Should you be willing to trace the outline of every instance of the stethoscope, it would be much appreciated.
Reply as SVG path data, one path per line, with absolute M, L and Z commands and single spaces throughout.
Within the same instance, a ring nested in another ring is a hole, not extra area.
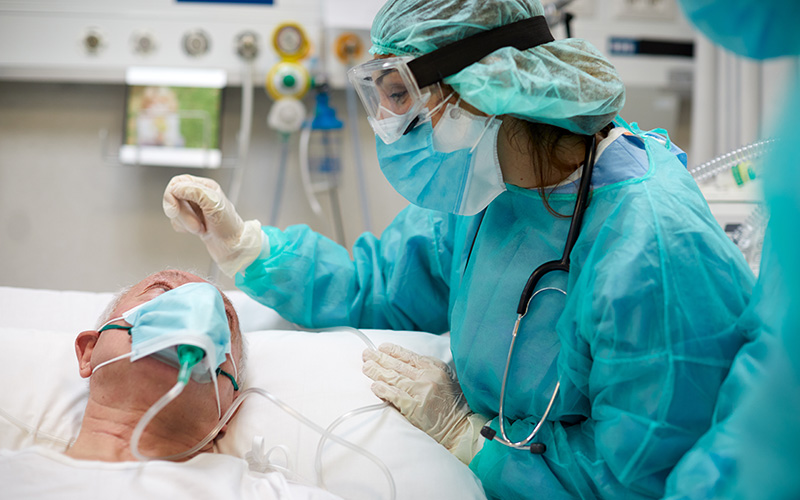
M 549 402 L 541 418 L 532 431 L 524 440 L 515 442 L 511 441 L 506 433 L 504 415 L 504 402 L 508 375 L 514 347 L 521 321 L 527 313 L 531 301 L 538 293 L 550 290 L 559 292 L 566 296 L 565 291 L 555 287 L 546 287 L 535 291 L 537 285 L 543 276 L 550 272 L 557 271 L 569 272 L 570 262 L 570 254 L 578 237 L 588 202 L 592 174 L 595 160 L 596 139 L 593 135 L 583 165 L 574 212 L 570 225 L 563 253 L 560 259 L 546 262 L 536 268 L 530 276 L 523 290 L 517 310 L 518 315 L 513 330 L 501 386 L 498 415 L 499 421 L 500 437 L 495 430 L 486 425 L 481 430 L 481 435 L 488 440 L 493 440 L 507 447 L 523 450 L 529 449 L 532 454 L 544 454 L 547 447 L 542 443 L 533 441 L 541 426 L 546 420 L 551 410 L 560 387 L 560 381 L 557 381 Z

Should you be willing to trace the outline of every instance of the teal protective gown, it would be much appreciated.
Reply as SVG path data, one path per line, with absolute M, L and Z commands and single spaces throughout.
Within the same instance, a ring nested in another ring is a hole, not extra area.
M 761 326 L 739 353 L 722 388 L 713 419 L 714 425 L 684 457 L 669 477 L 666 497 L 670 499 L 734 499 L 763 500 L 800 498 L 800 363 L 800 232 L 797 228 L 800 215 L 800 161 L 797 154 L 796 124 L 800 109 L 800 75 L 795 71 L 787 83 L 785 95 L 774 98 L 781 103 L 782 115 L 766 134 L 778 140 L 763 165 L 765 197 L 771 216 L 758 282 L 748 316 Z M 800 4 L 797 0 L 679 0 L 680 4 L 689 20 L 712 41 L 738 54 L 759 60 L 800 55 L 800 32 L 797 28 Z
M 798 257 L 800 234 L 797 230 L 797 221 L 800 214 L 800 166 L 792 139 L 783 138 L 769 156 L 765 166 L 765 194 L 771 214 L 768 237 L 763 250 L 759 276 L 752 303 L 745 317 L 757 327 L 735 359 L 728 377 L 722 387 L 713 418 L 714 425 L 683 458 L 669 477 L 665 498 L 672 500 L 687 499 L 736 499 L 763 500 L 800 498 L 800 429 L 798 418 L 800 414 L 800 261 Z M 777 132 L 790 130 L 800 111 L 800 80 L 794 80 Z
M 734 356 L 749 334 L 741 319 L 751 295 L 754 278 L 741 253 L 724 234 L 685 167 L 685 155 L 661 137 L 634 129 L 605 148 L 597 159 L 592 180 L 593 190 L 580 235 L 571 254 L 571 272 L 545 276 L 540 286 L 558 286 L 568 293 L 544 292 L 534 298 L 520 329 L 509 374 L 505 410 L 511 439 L 525 438 L 546 409 L 557 379 L 562 385 L 554 406 L 538 437 L 548 447 L 545 455 L 534 455 L 487 441 L 470 465 L 491 498 L 655 498 L 663 494 L 666 476 L 682 456 L 708 428 L 719 389 Z M 270 255 L 253 263 L 237 280 L 237 286 L 288 319 L 307 327 L 348 326 L 451 332 L 451 347 L 461 385 L 472 410 L 493 418 L 492 427 L 496 429 L 500 387 L 520 295 L 531 272 L 543 262 L 558 259 L 563 251 L 570 219 L 556 217 L 546 209 L 538 192 L 510 186 L 481 214 L 471 217 L 455 216 L 408 206 L 378 238 L 364 233 L 349 254 L 346 249 L 302 226 L 264 229 L 269 238 Z M 578 182 L 557 188 L 548 200 L 557 213 L 572 214 Z

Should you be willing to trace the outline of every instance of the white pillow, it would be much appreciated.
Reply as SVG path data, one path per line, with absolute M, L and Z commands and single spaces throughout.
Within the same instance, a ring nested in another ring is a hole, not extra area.
M 0 339 L 0 377 L 7 382 L 0 396 L 0 447 L 16 449 L 39 443 L 63 451 L 69 442 L 77 436 L 88 392 L 87 381 L 79 377 L 73 343 L 78 331 L 92 327 L 105 305 L 87 292 L 86 303 L 69 294 L 69 301 L 75 313 L 77 303 L 88 304 L 85 319 L 70 317 L 71 330 L 59 331 L 17 326 L 4 327 L 7 295 L 21 296 L 6 289 L 0 291 Z M 265 389 L 322 427 L 326 427 L 344 413 L 381 402 L 369 390 L 370 380 L 361 373 L 361 354 L 366 344 L 346 328 L 322 333 L 282 330 L 250 331 L 244 334 L 248 344 L 248 372 L 246 386 Z M 396 485 L 398 499 L 434 498 L 453 499 L 485 498 L 479 481 L 469 469 L 433 440 L 410 424 L 393 409 L 385 408 L 348 419 L 335 429 L 334 433 L 364 448 L 381 459 L 391 472 Z M 283 445 L 289 452 L 288 462 L 277 452 L 271 455 L 305 479 L 314 480 L 314 459 L 320 436 L 262 397 L 254 395 L 245 401 L 224 436 L 218 442 L 219 451 L 243 457 L 252 449 L 254 440 L 262 439 L 267 449 Z M 376 465 L 352 451 L 328 440 L 322 454 L 326 486 L 336 494 L 353 499 L 388 498 L 387 480 Z M 403 345 L 417 352 L 450 360 L 449 338 L 420 332 L 363 331 L 377 345 L 387 341 Z M 243 323 L 255 325 L 267 321 L 275 322 L 274 313 L 261 305 L 248 311 L 248 302 L 235 294 L 229 294 L 237 307 Z M 48 321 L 40 311 L 65 310 L 63 306 L 48 308 L 46 303 L 54 298 L 51 292 L 41 293 L 24 293 L 24 302 L 38 298 L 38 322 Z M 253 311 L 258 317 L 248 318 Z

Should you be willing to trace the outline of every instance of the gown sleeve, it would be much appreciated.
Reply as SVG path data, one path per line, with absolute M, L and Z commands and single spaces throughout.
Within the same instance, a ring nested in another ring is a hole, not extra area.
M 636 217 L 612 214 L 604 219 L 596 240 L 572 251 L 575 274 L 570 272 L 570 292 L 564 312 L 556 327 L 561 341 L 558 370 L 562 394 L 580 394 L 588 404 L 587 414 L 545 421 L 536 439 L 548 447 L 544 456 L 511 449 L 487 440 L 470 465 L 497 498 L 530 498 L 540 491 L 543 498 L 661 498 L 668 473 L 710 426 L 719 391 L 733 358 L 748 336 L 742 319 L 750 298 L 754 279 L 737 248 L 703 221 L 694 222 L 690 217 L 658 217 L 650 214 L 681 214 L 681 207 L 661 206 L 661 198 L 651 199 L 644 188 L 635 199 L 621 201 L 636 210 Z M 532 417 L 509 422 L 511 439 L 522 440 L 531 432 L 538 419 Z M 491 427 L 499 429 L 495 418 Z
M 291 226 L 284 231 L 268 226 L 262 228 L 267 237 L 269 250 L 236 276 L 236 286 L 259 302 L 274 309 L 286 319 L 307 328 L 342 326 L 383 329 L 414 330 L 441 333 L 448 330 L 449 273 L 452 260 L 452 218 L 411 205 L 401 212 L 377 239 L 372 233 L 363 233 L 352 247 L 352 257 L 346 248 L 303 225 Z

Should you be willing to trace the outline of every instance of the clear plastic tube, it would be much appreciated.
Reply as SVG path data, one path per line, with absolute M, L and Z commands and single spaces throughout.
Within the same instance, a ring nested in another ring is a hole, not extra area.
M 231 185 L 228 191 L 227 196 L 231 203 L 235 206 L 238 202 L 249 153 L 252 130 L 254 86 L 253 82 L 254 64 L 251 60 L 242 64 L 241 80 L 242 88 L 242 100 L 240 120 L 240 125 L 238 135 L 238 152 L 237 165 L 232 174 Z
M 248 388 L 236 399 L 231 407 L 226 413 L 220 423 L 203 443 L 194 448 L 199 450 L 212 439 L 227 421 L 245 398 L 252 394 L 257 394 L 271 401 L 291 416 L 322 435 L 326 439 L 330 440 L 362 455 L 374 463 L 385 475 L 389 484 L 390 492 L 390 498 L 394 500 L 396 496 L 395 484 L 391 473 L 384 463 L 376 456 L 364 449 L 334 434 L 332 434 L 306 417 L 296 410 L 265 390 L 260 388 Z M 341 420 L 341 416 L 335 423 Z
M 134 430 L 131 441 L 131 452 L 140 462 L 154 459 L 165 460 L 179 460 L 194 455 L 211 442 L 228 422 L 241 404 L 251 395 L 257 394 L 269 400 L 284 411 L 302 423 L 321 434 L 315 459 L 315 468 L 320 488 L 324 487 L 321 456 L 324 444 L 328 439 L 360 454 L 373 462 L 386 476 L 390 492 L 390 499 L 394 500 L 396 496 L 396 486 L 390 470 L 378 457 L 366 450 L 332 433 L 333 429 L 349 418 L 368 412 L 386 408 L 389 403 L 383 403 L 360 408 L 349 412 L 339 417 L 326 429 L 321 427 L 269 392 L 260 388 L 250 388 L 243 390 L 233 402 L 214 428 L 208 433 L 204 439 L 192 448 L 181 453 L 159 457 L 148 457 L 141 454 L 138 449 L 139 442 L 145 428 L 156 415 L 182 392 L 186 384 L 180 380 L 150 408 L 142 417 Z M 372 350 L 376 349 L 374 343 L 360 330 L 350 327 L 341 327 L 314 331 L 320 332 L 345 330 L 357 336 Z
M 689 170 L 690 174 L 699 182 L 706 181 L 717 176 L 721 173 L 728 171 L 733 167 L 745 161 L 752 161 L 764 155 L 770 151 L 776 141 L 775 139 L 769 139 L 752 143 L 715 158 L 700 165 L 693 167 Z
M 356 328 L 348 326 L 344 326 L 340 327 L 336 327 L 319 329 L 314 329 L 308 330 L 315 333 L 321 333 L 342 331 L 346 331 L 355 335 L 361 339 L 366 345 L 370 350 L 376 351 L 377 349 L 375 345 L 370 338 L 360 330 Z
M 0 407 L 0 415 L 12 424 L 31 435 L 35 439 L 45 439 L 68 448 L 72 445 L 74 440 L 67 440 L 57 436 L 41 431 L 37 428 L 29 425 L 8 413 Z
M 160 457 L 148 457 L 140 453 L 138 448 L 141 437 L 145 429 L 150 422 L 162 409 L 179 396 L 187 384 L 185 381 L 179 380 L 175 385 L 154 404 L 148 410 L 139 421 L 132 434 L 130 446 L 132 454 L 140 461 L 145 461 L 153 459 L 173 460 L 185 457 L 184 453 Z
M 332 422 L 321 437 L 319 441 L 315 457 L 315 469 L 317 481 L 317 485 L 327 490 L 323 475 L 322 458 L 323 448 L 328 436 L 332 434 L 333 430 L 339 425 L 348 419 L 371 411 L 381 410 L 389 406 L 389 403 L 385 402 L 377 404 L 363 407 L 353 410 L 342 415 Z M 392 475 L 387 473 L 387 478 L 390 484 L 391 498 L 394 499 L 396 495 L 396 487 Z
M 321 435 L 315 456 L 315 470 L 317 481 L 317 485 L 322 488 L 327 489 L 324 480 L 322 461 L 322 455 L 324 448 L 324 444 L 335 428 L 345 421 L 356 416 L 372 411 L 381 410 L 390 406 L 387 402 L 377 404 L 355 409 L 342 415 L 333 421 Z M 319 333 L 338 331 L 347 331 L 354 334 L 361 339 L 370 350 L 374 351 L 378 350 L 370 338 L 359 329 L 347 326 L 324 329 L 318 329 L 312 331 Z M 390 489 L 390 498 L 393 500 L 396 498 L 396 486 L 394 482 L 393 477 L 387 467 L 384 471 L 387 477 Z
M 254 89 L 253 79 L 254 69 L 254 64 L 252 60 L 246 62 L 242 65 L 241 80 L 242 89 L 240 123 L 237 139 L 237 154 L 236 165 L 231 174 L 230 186 L 227 192 L 227 198 L 235 207 L 238 203 L 248 159 L 252 132 L 252 124 L 254 109 L 253 99 Z M 219 267 L 212 259 L 208 275 L 216 281 L 219 277 Z
M 348 128 L 350 132 L 359 190 L 359 196 L 361 203 L 365 231 L 371 232 L 372 226 L 366 183 L 365 172 L 361 155 L 360 141 L 358 127 L 358 104 L 355 89 L 349 82 L 346 86 L 346 98 L 348 121 Z
M 270 226 L 276 226 L 278 222 L 278 218 L 282 201 L 282 194 L 285 189 L 284 185 L 288 162 L 289 146 L 289 134 L 281 133 L 281 146 L 280 161 L 278 168 L 277 176 L 274 187 L 273 200 L 269 223 Z
M 749 248 L 757 239 L 762 239 L 769 219 L 769 214 L 766 207 L 763 203 L 757 205 L 753 211 L 737 229 L 731 236 L 732 241 L 741 249 Z
M 762 203 L 756 206 L 754 210 L 736 230 L 731 236 L 732 240 L 741 251 L 754 274 L 758 275 L 760 271 L 760 266 L 765 232 L 769 219 L 769 213 L 766 205 Z

